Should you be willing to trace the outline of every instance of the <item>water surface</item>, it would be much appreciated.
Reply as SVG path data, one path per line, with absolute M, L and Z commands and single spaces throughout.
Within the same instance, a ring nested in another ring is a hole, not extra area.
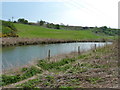
M 7 47 L 2 48 L 2 52 L 0 52 L 0 57 L 2 54 L 2 65 L 3 69 L 6 69 L 11 68 L 17 66 L 21 66 L 29 63 L 34 60 L 37 60 L 46 58 L 48 55 L 48 50 L 51 50 L 51 56 L 59 55 L 60 54 L 64 54 L 64 53 L 66 54 L 71 52 L 78 51 L 78 46 L 80 46 L 80 50 L 83 51 L 83 50 L 86 51 L 90 49 L 92 49 L 90 48 L 95 46 L 95 43 L 97 47 L 102 46 L 104 46 L 106 43 L 100 42 L 98 43 L 90 42 L 84 43 L 86 42 L 80 42 L 78 43 L 70 43 L 54 44 L 34 45 L 25 46 L 21 46 Z M 112 44 L 109 42 L 108 41 L 107 44 Z

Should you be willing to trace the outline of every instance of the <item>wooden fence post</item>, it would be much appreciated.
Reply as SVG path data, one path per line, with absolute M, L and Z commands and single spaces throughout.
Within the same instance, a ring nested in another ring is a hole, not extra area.
M 50 60 L 50 49 L 48 52 L 48 60 Z
M 96 43 L 94 46 L 94 50 L 92 51 L 96 52 Z
M 80 46 L 78 46 L 78 54 L 80 54 Z
M 96 43 L 95 45 L 95 51 L 96 49 Z
M 96 51 L 97 45 L 95 43 L 95 53 Z

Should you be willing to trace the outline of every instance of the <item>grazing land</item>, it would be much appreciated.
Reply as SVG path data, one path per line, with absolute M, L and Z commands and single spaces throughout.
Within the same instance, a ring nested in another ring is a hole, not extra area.
M 43 27 L 30 25 L 18 24 L 14 24 L 18 31 L 18 33 L 19 37 L 30 38 L 47 38 L 56 39 L 60 39 L 75 40 L 84 40 L 82 39 L 86 40 L 90 40 L 101 39 L 105 38 L 106 39 L 111 39 L 114 37 L 110 36 L 100 36 L 94 33 L 90 30 L 83 30 L 77 31 L 73 30 L 69 30 L 55 29 L 51 29 Z
M 116 39 L 117 39 L 117 35 L 115 33 L 118 31 L 116 30 L 109 30 L 113 32 L 109 33 L 108 33 L 109 31 L 108 30 L 103 33 L 104 29 L 102 32 L 102 30 L 98 28 L 99 29 L 92 28 L 94 29 L 85 29 L 85 30 L 80 28 L 80 31 L 79 29 L 78 31 L 79 27 L 74 26 L 74 28 L 72 29 L 76 29 L 77 27 L 77 30 L 72 30 L 62 29 L 57 29 L 49 28 L 37 25 L 30 25 L 26 24 L 14 23 L 13 24 L 9 22 L 7 24 L 4 20 L 5 24 L 4 27 L 6 27 L 2 30 L 4 31 L 3 34 L 2 45 L 5 46 L 23 45 L 32 45 L 46 43 L 46 44 L 51 43 L 58 43 L 73 42 L 80 41 L 84 42 L 105 41 L 112 41 Z M 14 33 L 13 31 L 15 30 L 11 30 L 12 32 L 8 32 L 11 31 L 8 29 L 10 29 L 9 26 L 11 26 L 11 28 L 16 30 Z M 71 26 L 67 27 L 69 29 L 70 27 Z M 113 34 L 114 35 L 109 35 L 109 34 Z M 9 37 L 12 36 L 14 37 Z M 18 37 L 15 37 L 16 36 Z

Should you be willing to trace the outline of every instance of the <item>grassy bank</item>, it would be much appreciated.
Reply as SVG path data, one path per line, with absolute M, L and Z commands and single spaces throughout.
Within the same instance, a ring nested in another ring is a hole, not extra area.
M 112 39 L 115 37 L 111 36 L 103 36 L 103 35 L 101 36 L 94 33 L 93 33 L 91 29 L 89 30 L 82 30 L 78 31 L 72 30 L 68 30 L 54 29 L 50 29 L 38 26 L 31 25 L 19 24 L 14 24 L 18 31 L 18 33 L 19 37 L 30 38 L 43 38 L 58 39 L 62 39 L 66 40 L 64 39 L 71 40 L 89 40 L 104 39 L 102 38 L 107 39 Z
M 12 46 L 21 45 L 19 46 L 24 45 L 28 45 L 45 44 L 59 43 L 63 43 L 80 42 L 100 42 L 109 41 L 113 41 L 117 39 L 117 35 L 111 36 L 107 34 L 96 33 L 92 31 L 95 31 L 95 27 L 94 29 L 76 30 L 68 30 L 56 29 L 52 29 L 39 26 L 33 25 L 28 25 L 24 24 L 14 23 L 14 25 L 17 31 L 17 34 L 16 35 L 20 36 L 18 37 L 6 37 L 2 38 L 2 46 Z
M 118 86 L 118 67 L 117 63 L 118 55 L 118 49 L 117 44 L 113 44 L 111 45 L 105 45 L 107 46 L 97 48 L 97 50 L 91 50 L 85 53 L 78 54 L 74 54 L 69 56 L 65 56 L 65 57 L 61 59 L 57 58 L 58 60 L 56 61 L 55 61 L 51 59 L 50 61 L 46 60 L 39 60 L 37 64 L 35 66 L 22 68 L 18 73 L 14 73 L 11 75 L 3 75 L 3 80 L 2 85 L 4 85 L 6 87 L 15 87 L 34 88 L 117 88 Z
M 73 30 L 67 30 L 57 29 L 53 29 L 37 26 L 33 25 L 29 25 L 14 23 L 15 28 L 16 26 L 17 32 L 17 33 L 19 37 L 10 37 L 12 38 L 8 37 L 2 38 L 2 46 L 7 46 L 24 45 L 29 45 L 44 44 L 61 43 L 79 42 L 97 42 L 112 41 L 118 38 L 116 37 L 118 36 L 113 36 L 105 35 L 105 34 L 103 35 L 95 34 L 92 29 L 86 30 L 77 30 L 79 31 Z

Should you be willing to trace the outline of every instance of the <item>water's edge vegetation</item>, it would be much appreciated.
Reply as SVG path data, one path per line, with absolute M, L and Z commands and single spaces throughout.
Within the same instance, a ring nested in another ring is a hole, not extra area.
M 118 55 L 118 47 L 117 43 L 113 43 L 112 45 L 105 45 L 104 47 L 100 47 L 95 50 L 95 49 L 89 51 L 84 53 L 75 53 L 69 56 L 65 56 L 63 59 L 55 61 L 51 60 L 39 60 L 35 65 L 28 67 L 22 67 L 24 68 L 17 70 L 19 71 L 12 72 L 8 74 L 3 74 L 2 77 L 2 81 L 0 84 L 5 87 L 15 87 L 34 88 L 85 88 L 117 88 L 118 84 L 118 70 L 117 72 L 118 67 L 117 63 Z M 112 79 L 112 84 L 111 82 Z

